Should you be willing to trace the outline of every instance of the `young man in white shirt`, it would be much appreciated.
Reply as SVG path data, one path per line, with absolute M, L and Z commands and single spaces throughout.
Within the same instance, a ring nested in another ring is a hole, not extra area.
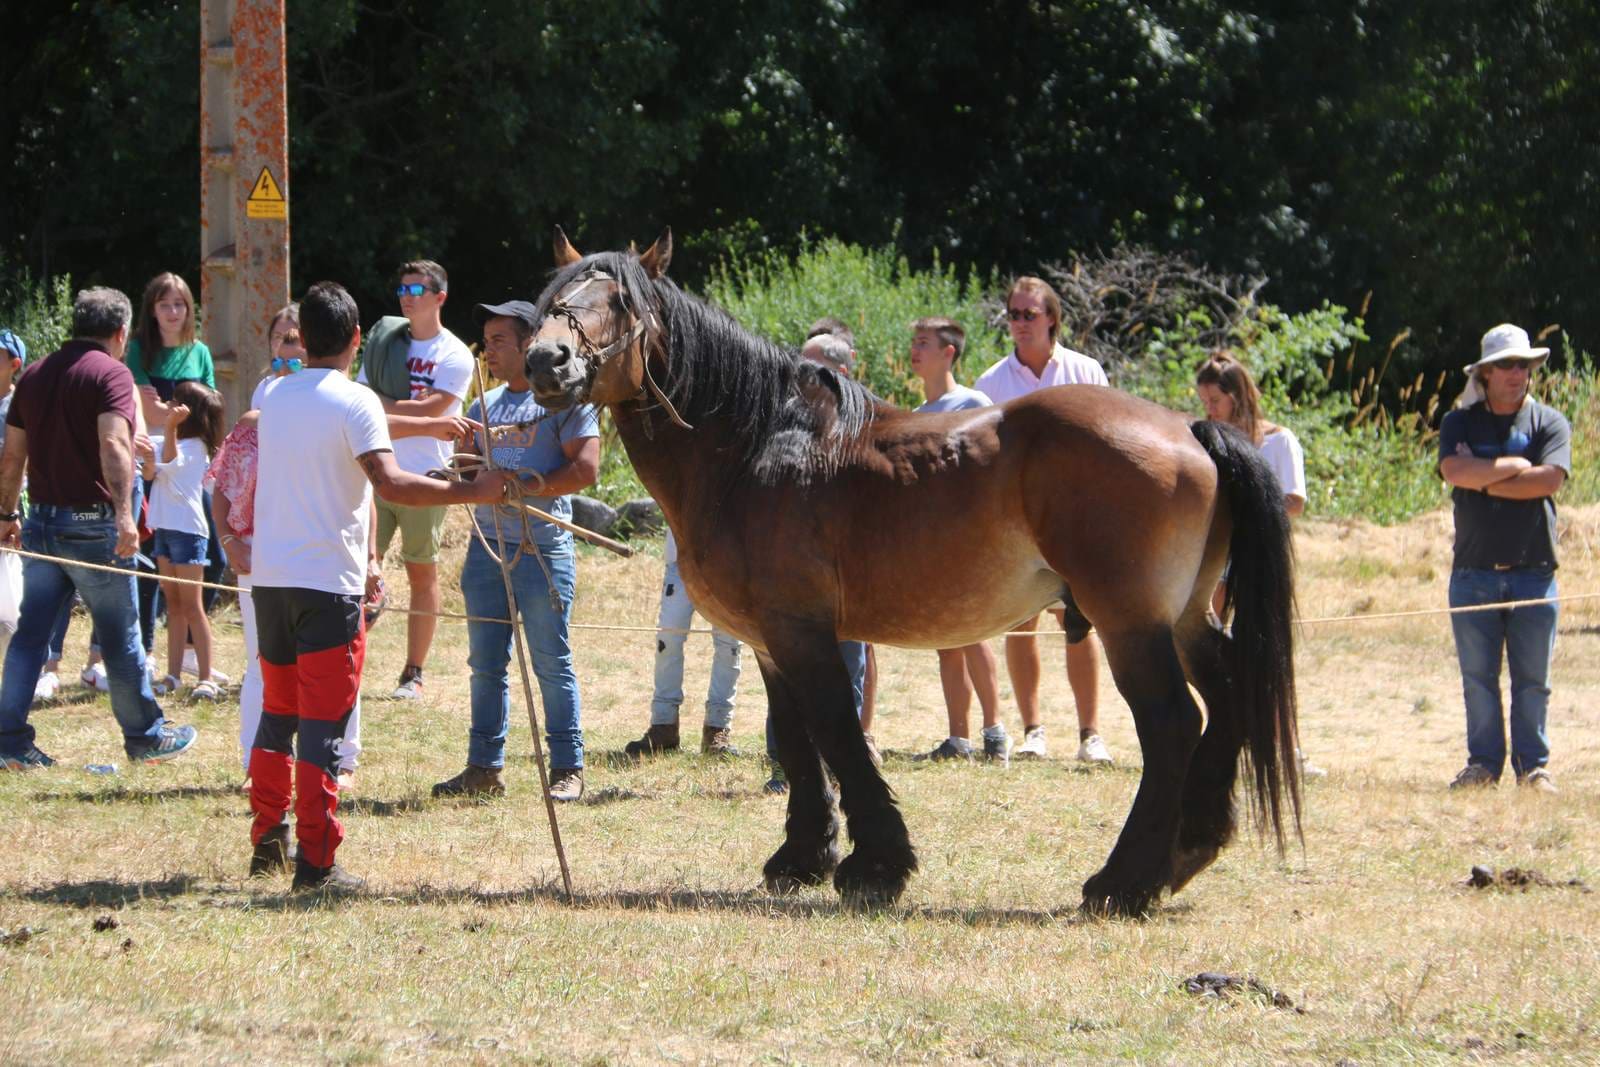
M 987 642 L 979 642 L 963 647 L 937 650 L 939 669 L 947 709 L 948 737 L 930 752 L 914 758 L 924 761 L 972 760 L 974 756 L 969 740 L 971 699 L 975 690 L 983 713 L 983 758 L 1008 765 L 1012 746 L 1008 732 L 1000 721 L 996 658 Z M 926 317 L 914 323 L 910 354 L 911 367 L 923 383 L 926 402 L 916 409 L 920 413 L 952 412 L 990 406 L 992 402 L 982 391 L 957 384 L 952 370 L 964 350 L 965 334 L 960 324 L 946 317 Z
M 385 413 L 429 417 L 459 416 L 473 375 L 473 359 L 465 343 L 442 325 L 441 314 L 448 297 L 448 277 L 443 267 L 432 260 L 418 259 L 403 264 L 399 272 L 396 294 L 406 322 L 400 340 L 409 339 L 406 361 L 409 371 L 410 397 L 398 400 L 378 394 Z M 397 530 L 401 537 L 401 551 L 410 589 L 410 608 L 417 613 L 439 611 L 438 567 L 445 510 L 441 507 L 414 508 L 389 503 L 379 498 L 377 531 L 380 556 L 386 552 Z M 411 614 L 407 621 L 407 660 L 392 696 L 399 699 L 420 699 L 423 686 L 423 670 L 438 623 L 433 614 Z M 452 449 L 451 442 L 420 436 L 394 441 L 394 457 L 401 470 L 420 475 L 445 466 Z M 365 362 L 357 381 L 374 386 Z
M 395 461 L 385 416 L 376 394 L 347 379 L 362 337 L 355 302 L 339 284 L 325 282 L 312 286 L 301 302 L 301 331 L 307 354 L 304 370 L 276 382 L 263 396 L 258 428 L 260 456 L 256 484 L 252 588 L 264 685 L 263 714 L 250 757 L 253 854 L 249 873 L 254 876 L 286 869 L 292 771 L 298 848 L 294 889 L 354 888 L 362 884 L 334 863 L 344 831 L 336 817 L 338 746 L 358 694 L 365 649 L 362 600 L 377 572 L 369 531 L 373 488 L 384 501 L 415 507 L 496 501 L 515 485 L 513 472 L 487 472 L 472 482 L 450 483 L 403 471 Z
M 1015 282 L 1007 299 L 1007 322 L 1015 345 L 1013 353 L 986 370 L 973 385 L 997 404 L 1048 386 L 1071 384 L 1110 385 L 1099 363 L 1056 342 L 1062 320 L 1059 295 L 1044 280 L 1026 275 Z M 1112 758 L 1098 734 L 1099 641 L 1090 631 L 1083 639 L 1066 645 L 1066 673 L 1076 703 L 1080 742 L 1077 757 L 1082 762 L 1110 765 Z M 1024 742 L 1014 751 L 1017 759 L 1039 759 L 1048 756 L 1038 701 L 1040 660 L 1034 636 L 1006 638 L 1007 666 L 1025 729 Z M 1017 630 L 1035 631 L 1038 617 L 1019 623 Z M 1058 621 L 1063 621 L 1063 611 L 1051 609 Z

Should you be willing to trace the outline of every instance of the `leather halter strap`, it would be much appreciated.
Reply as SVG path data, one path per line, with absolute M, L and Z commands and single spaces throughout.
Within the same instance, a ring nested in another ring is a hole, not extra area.
M 648 309 L 634 315 L 633 325 L 611 343 L 601 348 L 595 348 L 576 317 L 576 310 L 594 310 L 583 305 L 575 309 L 571 302 L 574 297 L 589 285 L 599 280 L 610 281 L 621 289 L 620 282 L 609 273 L 592 268 L 578 275 L 576 287 L 569 292 L 552 298 L 549 312 L 565 317 L 573 328 L 586 357 L 592 361 L 591 380 L 605 362 L 623 352 L 648 334 L 660 333 L 654 312 Z M 675 423 L 685 429 L 694 429 L 679 414 L 651 373 L 648 357 L 641 352 L 643 376 L 650 391 Z

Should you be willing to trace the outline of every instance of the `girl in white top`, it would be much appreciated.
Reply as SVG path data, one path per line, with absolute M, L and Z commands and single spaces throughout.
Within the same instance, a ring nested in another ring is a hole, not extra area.
M 1245 433 L 1260 450 L 1277 477 L 1284 491 L 1284 505 L 1287 515 L 1292 518 L 1303 513 L 1306 502 L 1306 486 L 1302 448 L 1292 431 L 1266 420 L 1261 412 L 1260 394 L 1248 371 L 1225 349 L 1217 351 L 1201 365 L 1196 375 L 1196 390 L 1209 420 L 1228 423 Z M 1306 759 L 1303 751 L 1297 751 L 1302 776 L 1322 778 L 1327 772 Z M 1220 618 L 1224 605 L 1227 578 L 1225 573 L 1213 595 L 1213 610 Z
M 167 409 L 166 430 L 159 456 L 145 460 L 144 475 L 153 480 L 147 523 L 155 532 L 153 555 L 162 578 L 201 579 L 206 562 L 209 539 L 203 484 L 209 464 L 224 436 L 223 403 L 219 393 L 197 381 L 182 381 L 175 387 L 172 404 Z M 195 648 L 200 680 L 192 691 L 192 697 L 215 700 L 219 693 L 211 674 L 211 632 L 202 601 L 200 587 L 162 580 L 161 585 L 167 606 L 168 675 L 154 687 L 158 696 L 178 688 L 187 633 Z
M 1285 510 L 1291 518 L 1304 512 L 1306 497 L 1303 451 L 1292 431 L 1266 420 L 1261 412 L 1259 391 L 1246 369 L 1226 350 L 1218 350 L 1199 369 L 1196 375 L 1196 389 L 1209 419 L 1230 424 L 1245 433 L 1260 450 L 1278 477 L 1285 493 Z

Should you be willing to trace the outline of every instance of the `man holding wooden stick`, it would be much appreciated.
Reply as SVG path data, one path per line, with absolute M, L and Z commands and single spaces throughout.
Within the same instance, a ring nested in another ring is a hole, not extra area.
M 481 534 L 469 545 L 460 580 L 469 616 L 514 620 L 519 607 L 541 694 L 550 767 L 550 798 L 574 802 L 582 796 L 584 763 L 580 699 L 569 639 L 570 616 L 577 582 L 572 534 L 517 507 L 486 504 L 475 509 L 474 519 Z M 478 449 L 498 467 L 518 472 L 529 504 L 561 520 L 571 520 L 570 494 L 590 486 L 597 478 L 600 453 L 597 412 L 589 405 L 557 414 L 549 414 L 532 398 L 524 357 L 538 323 L 537 311 L 526 301 L 513 301 L 498 305 L 479 305 L 474 313 L 483 330 L 483 357 L 489 373 L 504 383 L 476 400 L 468 416 L 483 425 Z M 513 636 L 511 623 L 468 621 L 471 710 L 467 765 L 461 773 L 434 786 L 435 797 L 503 794 L 504 749 L 509 725 L 509 673 Z M 516 603 L 509 602 L 500 560 L 506 562 Z

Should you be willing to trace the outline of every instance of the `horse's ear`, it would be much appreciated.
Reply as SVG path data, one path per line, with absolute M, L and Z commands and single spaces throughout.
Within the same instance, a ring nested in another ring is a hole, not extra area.
M 581 255 L 571 243 L 561 227 L 557 225 L 554 230 L 553 241 L 553 251 L 555 266 L 559 269 L 581 260 Z
M 673 251 L 670 227 L 665 227 L 660 237 L 640 256 L 640 262 L 650 279 L 658 278 L 666 274 Z

